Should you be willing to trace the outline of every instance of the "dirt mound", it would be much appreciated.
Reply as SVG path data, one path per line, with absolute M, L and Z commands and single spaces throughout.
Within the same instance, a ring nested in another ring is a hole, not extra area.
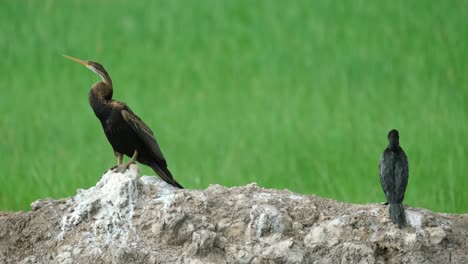
M 96 185 L 87 190 L 78 190 L 76 196 L 60 200 L 45 199 L 34 202 L 30 212 L 0 212 L 0 263 L 468 263 L 468 215 L 438 214 L 424 209 L 406 208 L 409 226 L 399 229 L 389 221 L 387 207 L 378 204 L 358 205 L 339 202 L 314 196 L 299 195 L 286 190 L 282 191 L 259 188 L 256 184 L 232 188 L 214 185 L 204 190 L 182 190 L 171 187 L 157 177 L 139 176 L 137 167 L 133 166 L 123 174 L 107 172 Z

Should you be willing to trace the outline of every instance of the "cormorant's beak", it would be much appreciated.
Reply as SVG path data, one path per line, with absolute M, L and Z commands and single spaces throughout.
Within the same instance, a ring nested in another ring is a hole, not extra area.
M 88 67 L 88 62 L 86 61 L 80 60 L 76 58 L 66 55 L 63 55 L 64 57 L 76 62 L 85 66 Z

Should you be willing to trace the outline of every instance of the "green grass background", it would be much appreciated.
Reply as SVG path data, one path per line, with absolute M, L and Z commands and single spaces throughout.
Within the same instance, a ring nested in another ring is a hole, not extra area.
M 105 170 L 117 161 L 87 100 L 88 89 L 100 78 L 86 68 L 63 58 L 61 54 L 98 61 L 106 67 L 114 82 L 114 98 L 126 102 L 154 131 L 176 179 L 187 188 L 203 188 L 215 183 L 229 186 L 242 185 L 255 181 L 261 186 L 317 195 L 357 203 L 381 202 L 385 199 L 378 178 L 379 156 L 387 144 L 386 135 L 391 128 L 399 128 L 402 145 L 410 160 L 410 179 L 404 203 L 437 211 L 468 213 L 467 193 L 468 147 L 467 99 L 468 95 L 468 1 L 332 1 L 328 0 L 300 1 L 247 0 L 227 1 L 216 0 L 110 1 L 19 1 L 7 0 L 0 3 L 0 90 L 0 210 L 28 210 L 31 202 L 44 197 L 59 198 L 74 195 L 77 189 L 93 186 Z M 143 173 L 153 175 L 151 169 L 141 167 Z

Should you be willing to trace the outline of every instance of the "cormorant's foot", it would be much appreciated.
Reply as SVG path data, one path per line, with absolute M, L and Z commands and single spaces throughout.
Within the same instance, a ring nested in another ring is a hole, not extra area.
M 388 205 L 388 201 L 380 203 L 382 205 Z
M 110 169 L 114 172 L 121 173 L 125 172 L 125 170 L 127 170 L 130 164 L 121 164 L 123 165 L 119 165 L 115 166 L 112 168 Z

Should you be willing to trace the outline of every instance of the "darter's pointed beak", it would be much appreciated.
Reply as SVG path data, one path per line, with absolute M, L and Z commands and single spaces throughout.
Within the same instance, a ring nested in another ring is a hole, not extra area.
M 66 55 L 62 55 L 66 58 L 76 62 L 83 65 L 87 67 L 88 66 L 88 62 L 86 61 L 80 60 L 76 58 Z

